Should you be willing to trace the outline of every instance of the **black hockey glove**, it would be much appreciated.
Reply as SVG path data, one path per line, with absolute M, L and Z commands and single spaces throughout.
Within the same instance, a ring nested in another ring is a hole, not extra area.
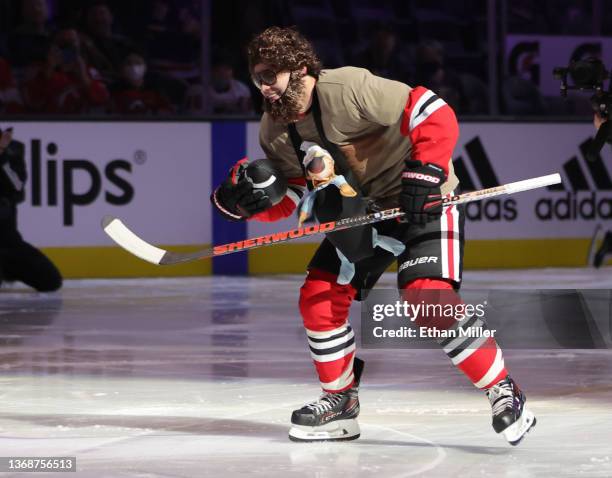
M 272 206 L 270 198 L 261 190 L 254 190 L 252 180 L 246 176 L 246 172 L 247 164 L 246 160 L 242 160 L 231 169 L 227 179 L 215 190 L 211 196 L 211 202 L 220 214 L 227 219 L 234 221 L 243 221 L 255 214 L 262 212 Z
M 442 213 L 442 207 L 441 186 L 446 180 L 446 176 L 443 170 L 439 167 L 430 163 L 424 164 L 417 160 L 405 160 L 405 168 L 402 174 L 402 189 L 400 197 L 400 207 L 405 213 L 403 221 L 421 225 L 439 219 Z

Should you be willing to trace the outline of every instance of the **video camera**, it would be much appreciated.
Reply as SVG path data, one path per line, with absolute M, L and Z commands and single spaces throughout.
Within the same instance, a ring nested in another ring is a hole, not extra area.
M 606 120 L 598 130 L 590 151 L 586 155 L 589 160 L 595 160 L 606 142 L 612 145 L 612 121 L 610 121 L 610 113 L 612 109 L 612 82 L 610 82 L 609 89 L 605 91 L 604 82 L 610 78 L 610 71 L 606 70 L 605 66 L 601 60 L 593 58 L 583 60 L 572 61 L 568 67 L 555 67 L 553 73 L 555 78 L 561 80 L 561 95 L 566 97 L 568 90 L 583 90 L 595 92 L 590 99 L 593 110 Z M 572 80 L 572 85 L 568 84 L 568 78 Z

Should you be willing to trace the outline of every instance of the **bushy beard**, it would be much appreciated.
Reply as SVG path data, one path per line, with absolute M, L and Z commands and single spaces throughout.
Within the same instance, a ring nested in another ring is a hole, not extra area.
M 282 96 L 275 101 L 271 102 L 264 98 L 264 110 L 271 116 L 273 120 L 284 124 L 288 124 L 297 121 L 300 115 L 300 101 L 306 86 L 302 82 L 303 75 L 299 72 L 291 72 L 288 84 L 286 89 Z

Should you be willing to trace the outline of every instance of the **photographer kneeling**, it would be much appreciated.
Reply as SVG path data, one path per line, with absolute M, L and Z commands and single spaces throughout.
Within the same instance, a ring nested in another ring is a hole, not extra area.
M 24 187 L 27 176 L 24 155 L 23 145 L 12 140 L 12 128 L 4 131 L 0 130 L 0 281 L 20 281 L 41 292 L 51 292 L 59 289 L 62 284 L 62 278 L 57 268 L 43 253 L 28 243 L 24 241 L 17 229 L 17 205 L 24 197 Z

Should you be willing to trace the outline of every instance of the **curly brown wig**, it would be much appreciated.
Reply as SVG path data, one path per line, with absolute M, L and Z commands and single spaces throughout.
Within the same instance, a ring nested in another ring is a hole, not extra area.
M 284 28 L 278 27 L 270 27 L 252 39 L 248 46 L 249 67 L 251 71 L 256 64 L 265 63 L 281 70 L 295 71 L 306 65 L 308 74 L 317 77 L 321 71 L 322 65 L 314 50 L 313 45 L 293 27 Z

